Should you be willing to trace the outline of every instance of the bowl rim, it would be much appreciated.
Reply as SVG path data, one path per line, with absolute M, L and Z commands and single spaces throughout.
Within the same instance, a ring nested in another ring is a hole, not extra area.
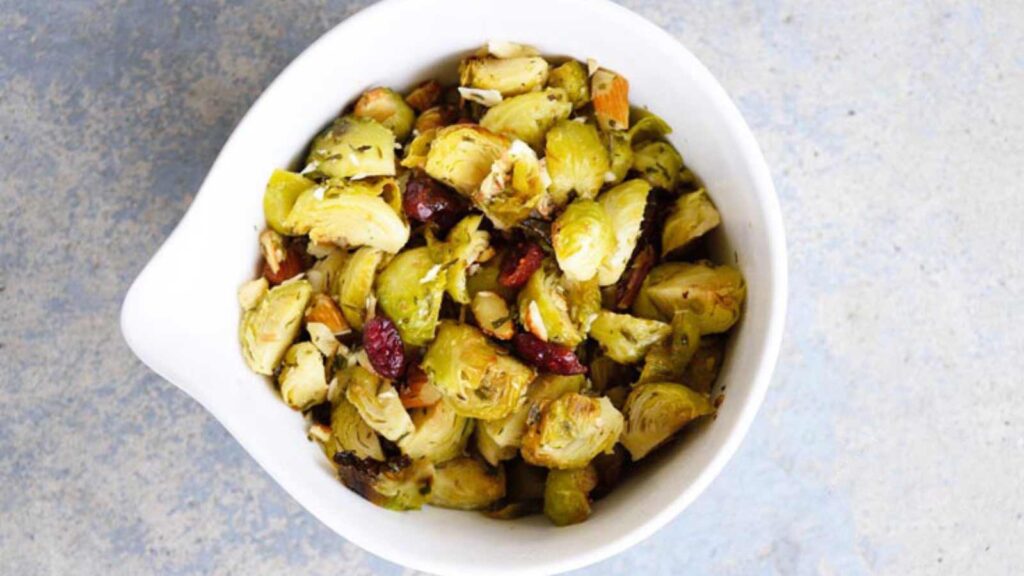
M 671 503 L 639 526 L 585 550 L 569 551 L 562 557 L 538 559 L 527 567 L 517 566 L 510 570 L 487 568 L 487 572 L 516 573 L 559 573 L 584 567 L 611 557 L 645 540 L 681 513 L 711 484 L 734 454 L 748 431 L 765 397 L 781 347 L 788 299 L 788 277 L 785 235 L 781 210 L 766 161 L 750 129 L 732 100 L 711 73 L 679 40 L 646 18 L 609 0 L 557 0 L 562 3 L 583 6 L 589 11 L 599 11 L 622 20 L 624 26 L 646 35 L 664 51 L 689 67 L 710 94 L 727 129 L 738 144 L 738 152 L 748 163 L 754 183 L 752 190 L 763 213 L 770 257 L 767 289 L 771 293 L 768 324 L 762 335 L 762 350 L 749 393 L 743 398 L 739 416 L 724 442 L 694 481 L 672 498 Z M 122 334 L 133 353 L 158 374 L 188 393 L 217 419 L 242 446 L 287 493 L 322 523 L 343 538 L 379 557 L 417 569 L 437 573 L 459 572 L 465 569 L 465 564 L 440 558 L 406 558 L 400 548 L 385 545 L 378 538 L 354 529 L 342 530 L 290 491 L 278 471 L 262 466 L 261 449 L 236 431 L 231 421 L 200 392 L 184 388 L 176 371 L 154 359 L 145 349 L 137 325 L 133 323 L 137 289 L 147 270 L 155 267 L 204 198 L 202 192 L 243 126 L 265 105 L 269 94 L 290 81 L 299 63 L 335 36 L 357 27 L 382 25 L 405 6 L 423 0 L 382 0 L 349 16 L 321 35 L 292 60 L 267 86 L 242 117 L 226 141 L 182 219 L 133 282 L 126 295 L 121 312 Z

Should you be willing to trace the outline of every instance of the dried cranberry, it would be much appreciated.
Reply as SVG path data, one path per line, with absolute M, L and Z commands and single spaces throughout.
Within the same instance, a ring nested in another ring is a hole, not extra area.
M 561 375 L 572 375 L 586 373 L 587 369 L 579 360 L 571 348 L 556 343 L 546 342 L 529 333 L 519 333 L 513 339 L 513 344 L 518 355 L 529 363 L 545 371 Z
M 262 267 L 262 274 L 271 286 L 276 286 L 293 277 L 303 272 L 307 266 L 301 249 L 293 244 L 287 248 L 285 259 L 279 263 L 277 272 L 273 271 L 269 263 L 264 260 Z
M 425 174 L 417 171 L 412 176 L 407 184 L 403 199 L 403 209 L 406 215 L 412 220 L 424 223 L 434 223 L 442 229 L 450 228 L 469 210 L 468 202 L 456 193 Z
M 397 379 L 401 377 L 405 368 L 405 353 L 404 346 L 396 326 L 390 319 L 382 315 L 377 315 L 365 324 L 362 337 L 363 345 L 369 360 L 375 371 L 382 376 L 389 379 Z
M 542 264 L 544 253 L 537 243 L 524 240 L 516 243 L 508 253 L 504 256 L 498 278 L 499 284 L 505 287 L 517 289 L 526 284 L 530 277 Z

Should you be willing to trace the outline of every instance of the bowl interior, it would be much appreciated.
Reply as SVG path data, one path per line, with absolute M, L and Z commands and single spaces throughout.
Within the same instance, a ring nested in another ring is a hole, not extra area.
M 705 69 L 669 36 L 639 17 L 611 3 L 573 0 L 527 0 L 514 3 L 465 0 L 420 1 L 389 0 L 350 18 L 312 45 L 263 94 L 230 137 L 185 219 L 132 287 L 123 309 L 123 327 L 129 344 L 146 364 L 202 402 L 291 495 L 342 536 L 387 559 L 436 573 L 498 573 L 555 572 L 599 560 L 646 537 L 686 506 L 712 479 L 738 444 L 761 400 L 777 353 L 784 305 L 785 277 L 781 225 L 774 195 L 761 155 L 731 102 Z M 379 84 L 403 89 L 444 69 L 450 77 L 458 57 L 492 38 L 531 43 L 545 54 L 592 58 L 629 78 L 632 102 L 657 112 L 676 130 L 669 138 L 705 182 L 725 221 L 713 244 L 719 260 L 738 263 L 750 285 L 745 315 L 733 336 L 720 381 L 727 395 L 716 420 L 694 431 L 598 504 L 590 521 L 558 530 L 539 517 L 503 523 L 475 514 L 432 509 L 402 514 L 374 507 L 340 485 L 319 450 L 306 439 L 303 419 L 284 405 L 267 382 L 247 370 L 238 351 L 236 288 L 253 275 L 257 233 L 263 228 L 262 192 L 273 168 L 291 166 L 313 135 L 365 89 Z

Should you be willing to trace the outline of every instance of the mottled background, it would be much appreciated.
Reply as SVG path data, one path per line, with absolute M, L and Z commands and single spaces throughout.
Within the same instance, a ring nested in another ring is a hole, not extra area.
M 788 231 L 792 291 L 785 343 L 773 386 L 745 444 L 706 494 L 668 527 L 638 547 L 581 574 L 1009 574 L 1024 571 L 1024 231 L 1024 3 L 995 1 L 725 2 L 632 0 L 626 4 L 672 32 L 700 57 L 730 92 L 752 127 L 774 172 Z M 367 1 L 59 2 L 0 1 L 0 574 L 402 574 L 404 569 L 373 557 L 334 535 L 290 499 L 199 406 L 137 362 L 118 335 L 118 310 L 128 284 L 182 216 L 222 143 L 261 89 L 306 45 Z

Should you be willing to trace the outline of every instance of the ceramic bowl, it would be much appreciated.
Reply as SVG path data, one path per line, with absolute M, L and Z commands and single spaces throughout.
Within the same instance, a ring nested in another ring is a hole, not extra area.
M 130 347 L 144 363 L 207 408 L 254 458 L 298 502 L 344 538 L 385 559 L 424 571 L 446 574 L 507 574 L 556 573 L 602 560 L 646 538 L 674 518 L 704 490 L 736 450 L 765 395 L 780 345 L 786 302 L 786 262 L 782 222 L 769 172 L 752 134 L 724 90 L 699 61 L 670 35 L 629 10 L 603 0 L 387 0 L 348 18 L 310 46 L 259 97 L 224 146 L 185 217 L 133 284 L 122 307 L 122 330 Z M 478 514 L 430 508 L 401 514 L 376 507 L 342 486 L 316 445 L 307 440 L 303 419 L 284 404 L 267 381 L 248 370 L 239 351 L 237 287 L 253 276 L 258 255 L 257 234 L 263 228 L 262 193 L 271 170 L 298 162 L 309 140 L 365 89 L 382 84 L 403 89 L 445 70 L 450 81 L 458 59 L 492 38 L 536 45 L 544 54 L 592 58 L 629 78 L 631 102 L 656 110 L 675 130 L 669 138 L 706 184 L 724 219 L 712 242 L 719 259 L 739 265 L 749 285 L 745 314 L 732 335 L 718 385 L 726 396 L 716 419 L 693 429 L 595 505 L 591 519 L 579 525 L 556 529 L 541 516 L 512 521 L 495 521 Z

